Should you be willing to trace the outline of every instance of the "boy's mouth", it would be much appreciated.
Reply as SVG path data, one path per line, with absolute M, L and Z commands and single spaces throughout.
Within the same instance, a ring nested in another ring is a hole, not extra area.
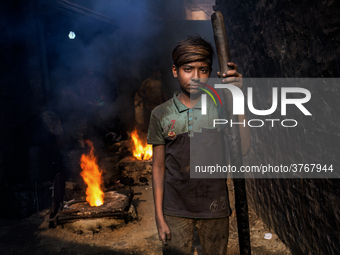
M 189 85 L 189 88 L 194 88 L 194 89 L 198 88 L 202 87 L 200 88 L 204 87 L 204 84 L 197 81 L 191 81 Z

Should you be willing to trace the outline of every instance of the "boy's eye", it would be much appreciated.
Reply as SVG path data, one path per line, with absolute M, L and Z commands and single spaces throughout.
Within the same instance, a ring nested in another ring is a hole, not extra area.
M 190 72 L 191 70 L 191 68 L 184 68 L 185 73 L 186 72 Z
M 208 73 L 208 69 L 202 69 L 201 72 L 205 74 Z

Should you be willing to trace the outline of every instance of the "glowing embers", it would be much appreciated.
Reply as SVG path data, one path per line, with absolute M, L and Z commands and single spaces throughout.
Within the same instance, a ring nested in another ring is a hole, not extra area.
M 133 141 L 133 156 L 139 160 L 147 160 L 151 158 L 152 156 L 152 145 L 148 145 L 147 143 L 142 141 L 138 135 L 137 130 L 138 129 L 134 129 L 131 134 L 131 138 Z
M 103 171 L 99 168 L 97 163 L 97 159 L 94 155 L 94 150 L 93 143 L 89 141 L 85 141 L 90 150 L 88 153 L 81 156 L 80 165 L 82 169 L 81 175 L 83 178 L 87 186 L 86 193 L 86 201 L 92 206 L 101 206 L 104 202 L 104 193 L 101 188 L 103 182 L 102 175 Z
M 95 207 L 91 206 L 81 197 L 77 199 L 73 199 L 67 202 L 64 202 L 64 206 L 62 207 L 62 211 L 66 214 L 71 211 L 74 216 L 84 216 L 84 218 L 89 217 L 99 217 L 102 215 L 111 214 L 109 215 L 116 216 L 121 215 L 124 211 L 125 208 L 129 206 L 129 197 L 131 197 L 131 191 L 127 189 L 125 190 L 120 190 L 120 192 L 116 191 L 109 191 L 104 193 L 105 203 L 99 207 Z M 71 216 L 71 213 L 67 214 Z

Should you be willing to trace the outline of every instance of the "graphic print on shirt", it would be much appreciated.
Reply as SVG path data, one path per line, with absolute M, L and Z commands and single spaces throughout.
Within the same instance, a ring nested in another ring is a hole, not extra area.
M 215 211 L 219 208 L 218 204 L 218 201 L 217 200 L 213 201 L 210 205 L 210 209 L 211 211 Z M 223 210 L 227 208 L 227 202 L 225 197 L 220 197 L 221 206 L 221 210 Z
M 169 133 L 168 131 L 168 135 L 172 140 L 176 137 L 176 133 L 173 131 L 176 120 L 171 120 L 171 125 Z
M 164 121 L 163 132 L 164 133 L 168 133 L 169 129 L 170 129 L 169 120 L 167 117 Z
M 227 208 L 227 202 L 225 197 L 221 197 L 220 199 L 221 203 L 221 209 L 223 210 Z
M 212 202 L 210 206 L 210 210 L 212 211 L 216 211 L 218 208 L 218 204 L 217 200 L 216 200 Z

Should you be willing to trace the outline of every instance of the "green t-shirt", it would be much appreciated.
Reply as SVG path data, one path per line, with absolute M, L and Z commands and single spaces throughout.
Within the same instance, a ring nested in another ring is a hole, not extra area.
M 195 218 L 220 218 L 228 216 L 231 214 L 228 197 L 228 193 L 225 179 L 196 179 L 190 178 L 190 149 L 202 154 L 202 157 L 215 157 L 214 150 L 209 150 L 212 143 L 219 144 L 222 150 L 223 144 L 223 137 L 220 131 L 225 127 L 220 125 L 215 128 L 213 126 L 213 119 L 225 119 L 225 112 L 223 107 L 216 107 L 212 100 L 207 100 L 207 115 L 201 115 L 201 100 L 192 108 L 186 107 L 177 97 L 180 92 L 176 92 L 172 99 L 158 106 L 152 111 L 150 121 L 147 140 L 149 144 L 158 145 L 165 145 L 165 165 L 164 202 L 164 213 L 168 215 Z

